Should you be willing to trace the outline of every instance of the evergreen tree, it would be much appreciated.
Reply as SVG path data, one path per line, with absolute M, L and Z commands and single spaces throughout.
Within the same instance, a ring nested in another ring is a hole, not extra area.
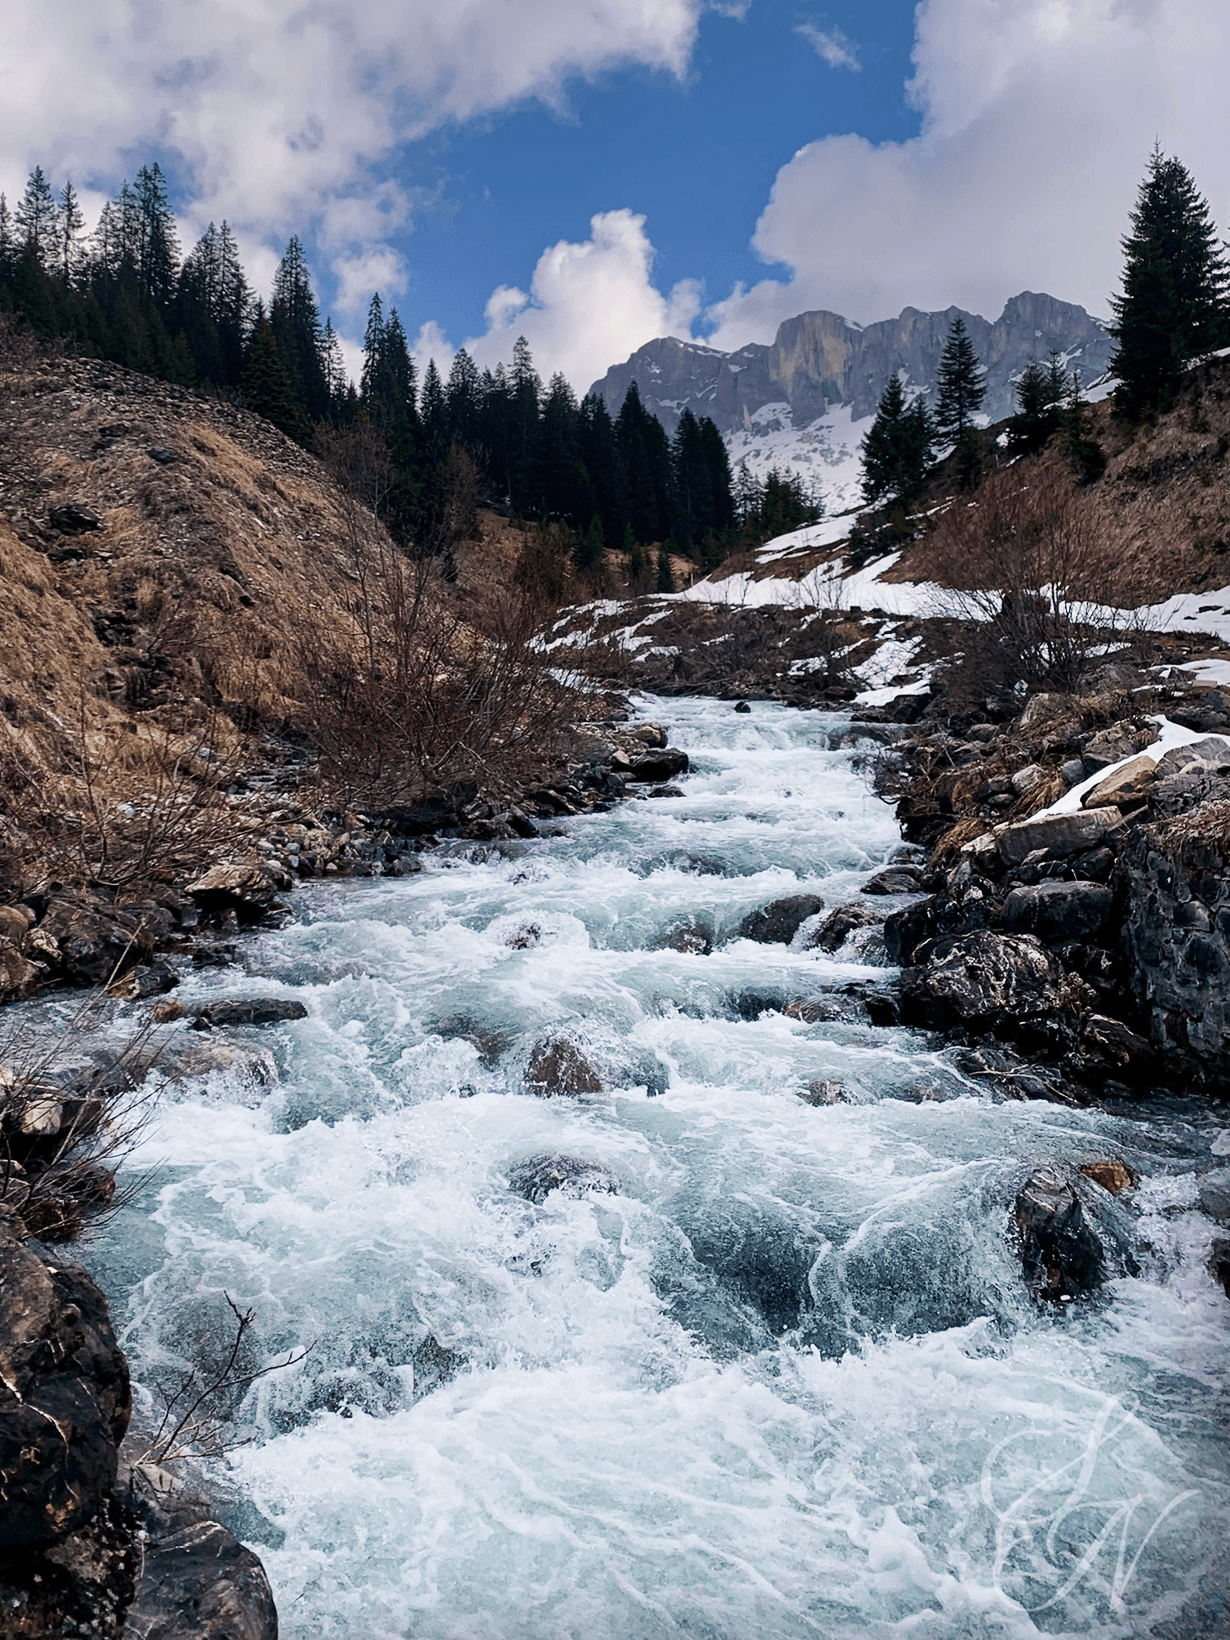
M 1073 371 L 1071 379 L 1071 386 L 1063 418 L 1066 454 L 1079 482 L 1084 485 L 1096 482 L 1106 470 L 1107 458 L 1101 445 L 1093 435 L 1089 425 L 1087 409 L 1083 396 L 1079 372 Z
M 574 552 L 574 558 L 577 568 L 584 573 L 591 574 L 603 567 L 605 559 L 605 537 L 601 519 L 596 512 L 591 518 L 587 529 L 578 538 Z
M 157 162 L 150 166 L 143 166 L 137 175 L 131 206 L 135 216 L 136 266 L 141 289 L 148 299 L 162 312 L 168 309 L 174 296 L 180 255 L 174 219 L 169 206 L 166 181 Z
M 74 285 L 83 271 L 85 259 L 81 239 L 85 218 L 71 180 L 67 180 L 60 194 L 57 227 L 57 259 L 59 275 L 66 287 Z
M 445 390 L 450 440 L 473 452 L 477 450 L 481 441 L 482 400 L 480 375 L 470 355 L 463 348 L 455 355 Z
M 863 442 L 863 497 L 865 505 L 874 506 L 889 497 L 906 505 L 916 497 L 933 459 L 935 434 L 929 409 L 922 396 L 908 402 L 900 373 L 894 372 L 881 395 L 875 419 Z
M 529 345 L 525 337 L 520 335 L 515 342 L 512 368 L 509 380 L 508 427 L 509 492 L 513 508 L 522 513 L 537 511 L 540 499 L 540 487 L 538 467 L 540 379 L 535 370 Z
M 1125 260 L 1122 294 L 1110 300 L 1116 323 L 1110 329 L 1117 345 L 1109 367 L 1121 384 L 1116 396 L 1118 410 L 1132 420 L 1170 404 L 1187 361 L 1222 346 L 1227 336 L 1227 271 L 1207 204 L 1184 165 L 1155 148 L 1122 244 Z
M 732 532 L 735 524 L 735 512 L 729 456 L 724 440 L 714 421 L 708 417 L 701 417 L 699 424 L 701 445 L 705 455 L 708 473 L 708 488 L 710 511 L 709 523 L 712 529 L 720 533 Z
M 301 443 L 307 441 L 307 429 L 274 337 L 271 324 L 258 305 L 257 322 L 241 385 L 244 405 Z
M 674 591 L 674 581 L 670 558 L 670 551 L 673 543 L 669 540 L 658 549 L 656 568 L 656 588 L 659 593 L 669 593 Z
M 420 402 L 419 417 L 421 432 L 421 447 L 424 460 L 431 466 L 444 459 L 450 444 L 448 408 L 444 388 L 435 361 L 431 357 L 424 373 Z
M 630 383 L 615 426 L 616 444 L 620 454 L 626 491 L 628 516 L 635 539 L 644 544 L 659 540 L 667 533 L 672 482 L 670 446 L 660 422 L 645 409 L 640 397 L 638 385 L 635 380 Z
M 24 194 L 15 211 L 15 221 L 21 246 L 31 250 L 40 269 L 55 268 L 57 260 L 57 206 L 50 184 L 40 166 L 36 166 L 29 176 Z
M 17 243 L 12 215 L 4 193 L 0 191 L 0 280 L 11 277 L 16 261 Z
M 327 318 L 321 337 L 320 356 L 329 398 L 331 419 L 338 425 L 345 421 L 345 407 L 349 385 L 340 339 L 332 327 L 331 318 Z
M 302 244 L 296 235 L 289 242 L 274 278 L 269 317 L 276 343 L 294 392 L 308 418 L 314 421 L 325 419 L 329 414 L 331 399 L 326 371 L 322 355 L 322 333 L 318 309 Z
M 605 402 L 600 395 L 589 394 L 579 405 L 577 431 L 578 451 L 588 484 L 593 506 L 601 520 L 606 541 L 614 542 L 622 540 L 627 514 L 624 475 L 613 424 Z
M 957 314 L 953 319 L 948 338 L 941 356 L 937 378 L 936 434 L 942 441 L 959 445 L 967 430 L 971 428 L 985 396 L 985 380 L 961 315 Z
M 550 381 L 542 407 L 539 458 L 542 510 L 546 516 L 558 516 L 579 521 L 587 509 L 592 511 L 592 487 L 580 462 L 578 443 L 578 408 L 571 386 L 561 373 L 556 373 Z

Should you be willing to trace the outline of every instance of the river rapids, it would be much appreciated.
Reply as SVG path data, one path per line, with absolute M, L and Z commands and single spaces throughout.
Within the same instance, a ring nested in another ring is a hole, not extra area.
M 305 1002 L 307 1020 L 230 1037 L 264 1053 L 264 1076 L 233 1068 L 167 1088 L 129 1166 L 137 1195 L 85 1255 L 106 1287 L 139 1385 L 209 1365 L 225 1342 L 225 1294 L 257 1311 L 249 1368 L 313 1342 L 307 1357 L 236 1392 L 223 1410 L 231 1452 L 212 1466 L 239 1532 L 264 1558 L 287 1640 L 660 1640 L 793 1640 L 816 1636 L 1229 1635 L 1226 1299 L 1205 1268 L 1214 1226 L 1197 1211 L 1197 1189 L 1230 1161 L 1230 1137 L 1207 1106 L 1176 1098 L 1100 1111 L 994 1098 L 921 1031 L 870 1027 L 859 1009 L 812 1024 L 781 1011 L 789 1001 L 894 978 L 866 932 L 832 954 L 731 937 L 742 916 L 782 895 L 811 891 L 841 905 L 901 846 L 894 818 L 860 773 L 857 729 L 841 716 L 705 700 L 639 700 L 693 759 L 681 792 L 566 821 L 536 842 L 444 845 L 415 877 L 304 886 L 290 921 L 246 946 L 245 966 L 190 974 L 178 995 L 279 994 Z M 1030 1303 L 1009 1227 L 1014 1195 L 1033 1167 L 1116 1158 L 1141 1175 L 1125 1197 L 1081 1185 L 1113 1275 L 1099 1295 L 1061 1307 Z M 525 1093 L 523 1076 L 535 1042 L 567 1034 L 601 1075 L 606 1091 L 546 1099 Z M 509 1184 L 529 1160 L 550 1154 L 596 1164 L 576 1187 L 529 1199 Z M 658 947 L 664 933 L 697 914 L 714 922 L 712 955 Z M 841 1083 L 848 1101 L 818 1108 L 799 1097 L 816 1078 Z

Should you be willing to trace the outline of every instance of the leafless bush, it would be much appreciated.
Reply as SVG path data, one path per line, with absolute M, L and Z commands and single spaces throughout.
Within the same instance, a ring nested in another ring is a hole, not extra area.
M 162 1414 L 134 1468 L 158 1467 L 196 1457 L 218 1457 L 249 1443 L 250 1438 L 235 1436 L 228 1427 L 229 1416 L 242 1391 L 261 1378 L 293 1366 L 304 1360 L 316 1342 L 288 1352 L 285 1359 L 260 1366 L 253 1366 L 250 1333 L 256 1321 L 255 1309 L 240 1310 L 229 1294 L 223 1294 L 234 1324 L 214 1366 L 204 1370 L 194 1366 L 176 1380 L 155 1380 L 153 1386 L 163 1406 Z
M 1111 542 L 1094 511 L 1066 477 L 1037 472 L 1030 483 L 1011 470 L 988 477 L 971 503 L 951 507 L 940 520 L 930 544 L 930 561 L 943 587 L 935 613 L 971 622 L 965 660 L 979 671 L 982 687 L 1021 681 L 1031 686 L 1077 691 L 1108 642 L 1137 632 L 1142 618 L 1125 606 L 1129 595 Z
M 25 853 L 38 862 L 42 875 L 119 892 L 169 879 L 204 864 L 233 837 L 235 814 L 224 793 L 230 775 L 217 749 L 226 742 L 226 727 L 214 713 L 175 726 L 146 717 L 125 724 L 94 711 L 82 693 L 75 723 L 59 725 L 55 748 L 41 749 L 29 739 L 22 743 L 0 731 L 0 807 L 25 835 Z

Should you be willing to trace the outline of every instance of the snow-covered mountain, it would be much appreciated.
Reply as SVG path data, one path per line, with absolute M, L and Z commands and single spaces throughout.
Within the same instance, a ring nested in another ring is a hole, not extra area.
M 783 322 L 772 344 L 750 344 L 732 353 L 670 337 L 655 339 L 593 385 L 615 415 L 632 380 L 636 380 L 643 400 L 672 433 L 684 406 L 713 419 L 725 437 L 735 467 L 742 461 L 759 477 L 775 466 L 793 468 L 821 489 L 830 513 L 857 504 L 861 466 L 859 448 L 890 374 L 899 369 L 910 387 L 933 394 L 940 356 L 954 317 L 960 312 L 987 376 L 986 417 L 994 421 L 1014 411 L 1014 384 L 1031 358 L 1044 363 L 1053 347 L 1059 349 L 1068 369 L 1079 369 L 1086 385 L 1104 377 L 1113 346 L 1105 325 L 1080 306 L 1026 291 L 1010 299 L 995 322 L 954 307 L 930 314 L 908 307 L 896 318 L 861 327 L 822 309 Z

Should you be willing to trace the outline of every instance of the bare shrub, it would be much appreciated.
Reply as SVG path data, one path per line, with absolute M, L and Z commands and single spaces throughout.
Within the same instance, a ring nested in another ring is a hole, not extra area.
M 1112 540 L 1070 479 L 1042 469 L 1024 480 L 1014 469 L 988 477 L 972 502 L 953 506 L 941 517 L 929 545 L 929 561 L 944 589 L 936 613 L 971 622 L 964 661 L 978 673 L 981 687 L 1016 683 L 1076 692 L 1109 640 L 1134 632 L 1141 620 L 1129 609 L 1117 606 L 1128 598 Z
M 42 748 L 30 739 L 0 734 L 0 807 L 25 836 L 24 855 L 37 860 L 43 876 L 123 893 L 197 869 L 234 838 L 235 810 L 224 794 L 229 775 L 218 748 L 225 744 L 229 727 L 213 712 L 175 726 L 145 718 L 122 723 L 93 712 L 83 692 L 75 724 L 59 724 L 53 747 Z

